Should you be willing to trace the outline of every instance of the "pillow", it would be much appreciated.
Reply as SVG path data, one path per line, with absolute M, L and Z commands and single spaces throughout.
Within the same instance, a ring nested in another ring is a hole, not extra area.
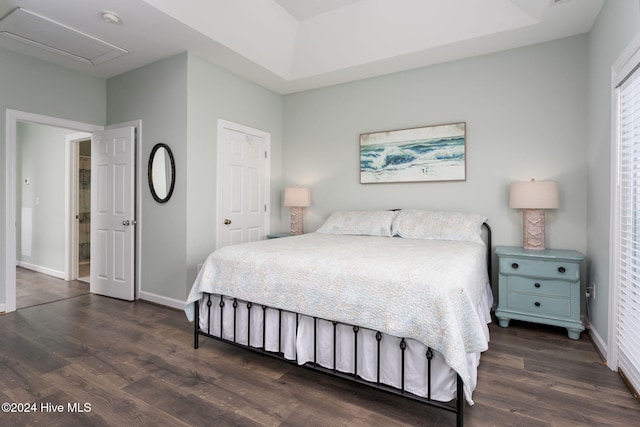
M 392 237 L 391 228 L 393 220 L 397 212 L 393 211 L 337 211 L 333 213 L 317 231 L 319 233 L 332 234 L 366 235 L 375 236 Z
M 484 243 L 482 236 L 482 224 L 486 221 L 486 217 L 477 214 L 457 212 L 443 212 L 416 210 L 402 210 L 396 216 L 393 222 L 392 229 L 393 234 L 404 238 L 425 239 L 452 240 L 477 242 Z

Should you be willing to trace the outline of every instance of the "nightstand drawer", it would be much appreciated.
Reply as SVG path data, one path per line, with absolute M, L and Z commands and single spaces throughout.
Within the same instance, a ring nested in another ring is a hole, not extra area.
M 569 298 L 571 295 L 571 282 L 556 280 L 542 280 L 530 277 L 514 276 L 507 276 L 507 292 L 524 292 L 537 295 L 562 297 Z
M 548 315 L 561 316 L 565 317 L 571 315 L 571 305 L 569 299 L 547 297 L 536 295 L 513 293 L 507 293 L 507 309 L 522 311 L 534 314 L 536 313 Z
M 499 264 L 500 270 L 500 274 L 507 275 L 516 275 L 543 278 L 558 279 L 572 281 L 579 280 L 579 265 L 576 263 L 557 261 L 526 259 L 511 257 L 502 257 Z

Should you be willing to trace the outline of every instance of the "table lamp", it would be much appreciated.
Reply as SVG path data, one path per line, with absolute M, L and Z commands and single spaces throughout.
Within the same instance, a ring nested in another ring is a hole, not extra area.
M 510 208 L 523 209 L 523 245 L 524 249 L 533 250 L 545 250 L 545 209 L 554 209 L 559 207 L 559 202 L 558 185 L 556 181 L 536 181 L 532 178 L 530 182 L 520 182 L 512 183 L 510 189 Z
M 284 198 L 284 206 L 291 207 L 291 233 L 295 235 L 303 234 L 303 208 L 310 206 L 310 189 L 297 186 L 295 187 L 290 187 L 285 189 Z

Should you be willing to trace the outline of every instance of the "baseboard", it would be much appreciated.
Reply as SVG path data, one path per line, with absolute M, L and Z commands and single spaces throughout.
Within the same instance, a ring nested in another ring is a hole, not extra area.
M 587 324 L 586 326 L 589 332 L 590 337 L 596 348 L 605 362 L 608 360 L 608 347 L 607 343 L 603 340 L 601 336 L 598 332 L 588 320 L 589 319 L 585 319 Z
M 140 291 L 139 295 L 139 299 L 172 308 L 183 310 L 185 306 L 185 301 L 180 300 L 167 297 L 143 291 Z
M 54 277 L 64 280 L 65 278 L 65 273 L 63 272 L 40 266 L 32 264 L 22 261 L 17 261 L 16 264 L 19 268 L 20 267 L 48 275 Z

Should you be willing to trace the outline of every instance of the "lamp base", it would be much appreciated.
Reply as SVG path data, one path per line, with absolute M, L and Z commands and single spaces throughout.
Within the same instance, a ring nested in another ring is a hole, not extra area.
M 291 227 L 291 233 L 294 235 L 298 235 L 303 233 L 303 207 L 290 207 Z
M 523 248 L 529 250 L 545 250 L 545 210 L 523 210 Z

